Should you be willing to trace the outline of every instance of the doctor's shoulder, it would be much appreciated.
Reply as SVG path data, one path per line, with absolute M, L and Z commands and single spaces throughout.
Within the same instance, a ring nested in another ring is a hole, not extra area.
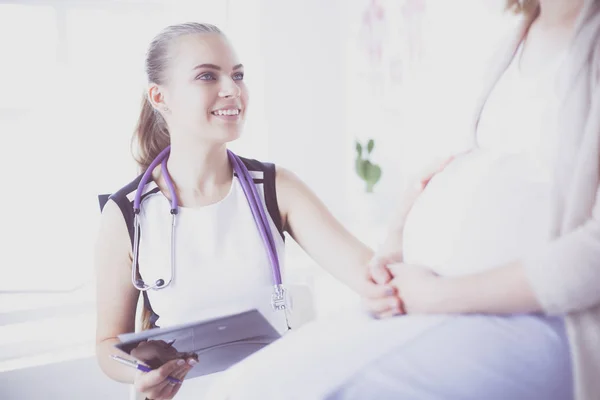
M 300 230 L 305 231 L 311 231 L 324 223 L 328 225 L 332 224 L 333 216 L 328 208 L 311 187 L 306 183 L 294 172 L 287 168 L 278 165 L 274 167 L 275 179 L 276 195 L 280 211 L 282 216 L 284 229 L 293 236 L 301 232 L 293 232 L 294 226 L 296 231 Z
M 130 251 L 131 235 L 133 227 L 133 220 L 134 216 L 133 207 L 133 202 L 137 188 L 142 176 L 141 173 L 139 176 L 119 189 L 111 193 L 99 195 L 101 214 L 100 228 L 98 235 L 98 242 L 108 242 L 103 245 L 110 247 L 105 250 L 122 247 L 124 249 L 126 246 L 128 254 Z
M 318 215 L 321 210 L 321 202 L 313 191 L 292 171 L 275 163 L 240 157 L 244 163 L 257 185 L 263 185 L 266 206 L 274 222 L 282 236 L 284 231 L 288 231 L 290 227 L 288 224 L 290 212 L 302 209 L 306 212 L 316 212 Z

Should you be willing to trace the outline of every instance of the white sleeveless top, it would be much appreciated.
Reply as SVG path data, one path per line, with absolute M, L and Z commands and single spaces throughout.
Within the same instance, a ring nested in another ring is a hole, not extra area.
M 266 249 L 239 180 L 235 176 L 228 194 L 221 201 L 207 206 L 194 208 L 180 207 L 175 230 L 175 273 L 170 286 L 160 290 L 148 290 L 147 295 L 153 311 L 158 315 L 157 326 L 164 327 L 245 311 L 252 308 L 258 309 L 280 333 L 286 332 L 288 328 L 285 311 L 273 311 L 270 303 L 273 283 L 272 271 Z M 140 209 L 141 234 L 139 252 L 139 271 L 145 282 L 150 284 L 161 278 L 168 282 L 170 271 L 170 245 L 171 225 L 170 202 L 152 181 L 146 187 Z M 214 376 L 210 375 L 186 380 L 177 395 L 177 399 L 202 399 L 204 393 Z M 257 187 L 276 246 L 284 283 L 284 241 L 265 206 L 264 184 L 258 183 Z M 263 171 L 249 171 L 254 179 L 262 179 Z
M 287 330 L 285 313 L 273 311 L 270 303 L 273 283 L 272 270 L 264 244 L 245 195 L 238 179 L 234 178 L 229 192 L 224 199 L 214 204 L 195 208 L 179 207 L 175 231 L 175 271 L 172 283 L 165 289 L 148 291 L 148 297 L 153 310 L 159 317 L 156 323 L 160 328 L 242 311 L 256 306 L 281 333 Z M 162 279 L 169 281 L 171 246 L 170 245 L 171 225 L 170 201 L 159 191 L 144 197 L 140 207 L 140 220 L 141 230 L 139 252 L 139 272 L 147 284 Z M 266 213 L 276 246 L 281 269 L 284 262 L 284 242 L 270 216 Z M 146 191 L 151 191 L 157 185 L 153 181 L 147 185 Z M 258 190 L 264 207 L 264 191 Z M 262 173 L 252 170 L 253 175 Z
M 408 215 L 404 231 L 404 254 L 406 262 L 429 266 L 442 275 L 461 275 L 491 268 L 519 259 L 528 250 L 547 241 L 550 221 L 551 179 L 555 139 L 553 130 L 556 102 L 554 79 L 559 62 L 549 66 L 533 78 L 523 75 L 518 68 L 520 50 L 489 96 L 481 115 L 477 133 L 477 148 L 456 159 L 443 171 L 433 178 Z

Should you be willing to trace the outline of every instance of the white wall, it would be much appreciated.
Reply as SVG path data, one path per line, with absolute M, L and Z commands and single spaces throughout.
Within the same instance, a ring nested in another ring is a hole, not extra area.
M 345 186 L 346 170 L 345 156 L 347 147 L 346 132 L 346 102 L 344 44 L 345 2 L 341 0 L 311 0 L 295 1 L 261 0 L 261 40 L 264 59 L 265 89 L 265 103 L 267 112 L 269 139 L 269 155 L 273 161 L 295 172 L 335 211 L 343 210 L 344 204 L 342 194 Z
M 346 184 L 348 143 L 346 125 L 346 80 L 345 45 L 347 2 L 340 0 L 305 0 L 301 1 L 261 0 L 231 0 L 228 10 L 228 23 L 227 32 L 238 52 L 242 63 L 248 59 L 253 63 L 247 66 L 247 83 L 250 94 L 250 115 L 244 135 L 232 148 L 243 147 L 249 156 L 274 162 L 296 173 L 336 212 L 344 211 L 343 191 Z M 236 25 L 242 25 L 245 29 L 237 30 Z

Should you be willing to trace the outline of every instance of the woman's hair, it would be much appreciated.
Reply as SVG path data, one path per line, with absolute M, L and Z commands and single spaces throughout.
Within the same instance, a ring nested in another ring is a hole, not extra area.
M 538 5 L 538 0 L 505 0 L 505 10 L 510 11 L 516 14 L 520 14 L 534 12 Z
M 145 94 L 142 100 L 141 110 L 132 139 L 132 148 L 135 160 L 142 170 L 146 169 L 161 151 L 170 144 L 170 135 L 165 121 L 161 114 L 152 106 Z M 166 80 L 165 72 L 168 66 L 170 55 L 170 44 L 179 37 L 191 34 L 197 34 L 214 33 L 223 34 L 221 30 L 213 25 L 193 22 L 168 26 L 159 33 L 151 42 L 147 51 L 145 61 L 145 69 L 148 83 L 164 84 Z

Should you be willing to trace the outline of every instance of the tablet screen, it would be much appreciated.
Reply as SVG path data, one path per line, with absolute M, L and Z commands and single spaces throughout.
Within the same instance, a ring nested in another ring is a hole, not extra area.
M 115 346 L 151 367 L 156 368 L 168 361 L 177 358 L 194 358 L 199 361 L 189 372 L 186 379 L 222 371 L 228 368 L 281 337 L 277 331 L 258 310 L 254 309 L 237 314 L 165 328 L 157 328 L 137 333 L 131 333 L 119 335 L 121 342 Z

